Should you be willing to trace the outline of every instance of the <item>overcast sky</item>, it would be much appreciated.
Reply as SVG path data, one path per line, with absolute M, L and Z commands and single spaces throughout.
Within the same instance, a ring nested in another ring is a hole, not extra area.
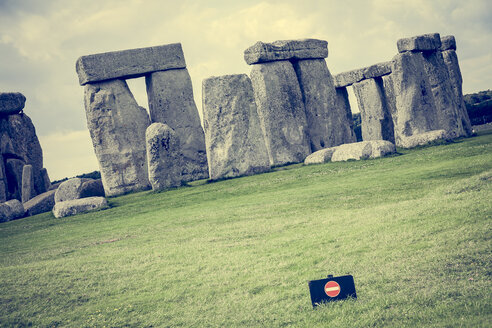
M 398 38 L 437 32 L 443 35 L 455 34 L 464 82 L 464 94 L 492 88 L 492 0 L 451 1 L 437 0 L 347 0 L 343 1 L 319 0 L 246 1 L 222 0 L 159 1 L 144 0 L 0 0 L 0 90 L 22 92 L 27 98 L 25 112 L 32 118 L 44 152 L 44 162 L 52 180 L 96 170 L 98 167 L 87 128 L 83 103 L 83 87 L 79 86 L 74 64 L 81 55 L 181 42 L 192 79 L 197 105 L 201 112 L 201 83 L 204 78 L 227 74 L 249 73 L 250 69 L 243 59 L 243 51 L 256 42 L 304 38 L 318 38 L 328 41 L 329 55 L 326 63 L 333 74 L 389 60 L 396 54 L 396 42 Z M 140 105 L 148 108 L 143 78 L 129 81 L 130 87 Z

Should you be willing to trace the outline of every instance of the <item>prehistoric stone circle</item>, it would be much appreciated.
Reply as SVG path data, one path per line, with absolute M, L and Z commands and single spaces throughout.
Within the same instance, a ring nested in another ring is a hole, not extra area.
M 252 84 L 250 78 L 244 74 L 208 78 L 203 81 L 202 91 L 203 111 L 203 118 L 208 161 L 210 176 L 212 180 L 255 174 L 270 170 L 270 162 L 257 111 Z
M 183 156 L 181 152 L 180 140 L 176 132 L 167 125 L 162 123 L 153 123 L 146 130 L 146 153 L 148 165 L 149 180 L 154 191 L 161 190 L 168 188 L 181 186 L 182 182 L 182 174 Z

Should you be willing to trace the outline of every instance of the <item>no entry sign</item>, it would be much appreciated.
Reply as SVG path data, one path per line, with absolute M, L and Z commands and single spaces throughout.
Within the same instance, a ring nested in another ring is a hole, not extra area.
M 324 302 L 335 301 L 345 299 L 349 297 L 357 298 L 356 294 L 354 281 L 353 276 L 349 275 L 344 276 L 334 277 L 330 275 L 325 279 L 309 281 L 309 286 L 313 308 L 314 307 Z

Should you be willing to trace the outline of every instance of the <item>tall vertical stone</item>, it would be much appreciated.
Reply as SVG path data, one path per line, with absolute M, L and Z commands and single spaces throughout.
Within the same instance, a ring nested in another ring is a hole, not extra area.
M 429 79 L 433 96 L 436 104 L 438 121 L 439 121 L 439 128 L 443 129 L 447 132 L 447 136 L 452 138 L 462 136 L 465 134 L 459 113 L 458 104 L 450 80 L 448 71 L 441 52 L 436 50 L 436 51 L 423 52 L 424 63 L 424 67 Z
M 231 75 L 209 78 L 203 81 L 203 118 L 209 170 L 211 179 L 227 178 L 264 172 L 270 169 L 270 163 L 258 115 L 251 81 L 246 74 Z
M 340 87 L 335 89 L 336 91 L 336 97 L 337 107 L 342 109 L 345 114 L 345 118 L 347 125 L 343 124 L 339 127 L 344 131 L 342 133 L 346 136 L 347 142 L 344 143 L 352 143 L 357 141 L 356 134 L 355 136 L 353 125 L 353 120 L 351 106 L 349 100 L 347 89 L 346 87 Z
M 312 152 L 325 148 L 336 146 L 341 144 L 353 142 L 353 134 L 350 130 L 350 123 L 347 119 L 347 114 L 344 106 L 338 106 L 336 93 L 333 78 L 328 68 L 324 59 L 303 60 L 293 61 L 293 66 L 297 75 L 304 103 L 308 128 L 308 136 Z
M 383 76 L 382 75 L 383 89 L 384 93 L 386 102 L 386 106 L 390 114 L 393 121 L 394 128 L 397 124 L 397 118 L 396 99 L 393 84 L 393 78 L 391 74 Z
M 34 188 L 34 182 L 33 169 L 32 165 L 24 165 L 23 169 L 22 178 L 21 199 L 22 203 L 24 203 L 36 196 L 36 194 Z
M 8 190 L 7 188 L 8 184 L 5 170 L 5 166 L 4 159 L 2 155 L 0 155 L 0 203 L 6 202 L 8 194 Z
M 442 55 L 447 68 L 450 80 L 458 107 L 459 114 L 461 121 L 465 134 L 469 136 L 473 133 L 470 120 L 468 114 L 463 98 L 462 87 L 463 82 L 459 64 L 458 59 L 456 52 L 456 44 L 455 40 L 453 36 L 446 36 L 441 38 L 441 44 Z
M 22 181 L 23 169 L 25 163 L 24 161 L 16 158 L 7 158 L 5 162 L 5 170 L 7 181 L 7 188 L 8 192 L 7 199 L 14 199 L 21 200 Z
M 146 76 L 146 81 L 150 115 L 152 122 L 158 122 L 166 124 L 175 131 L 177 137 L 180 141 L 183 157 L 183 168 L 182 177 L 184 181 L 191 181 L 201 179 L 208 178 L 208 167 L 205 146 L 204 133 L 201 124 L 197 108 L 194 100 L 191 79 L 187 69 L 183 68 L 164 71 L 154 72 Z
M 393 60 L 392 69 L 392 81 L 395 98 L 397 123 L 394 127 L 395 133 L 395 142 L 397 146 L 401 146 L 401 140 L 404 138 L 430 131 L 439 129 L 435 103 L 429 79 L 424 69 L 424 59 L 422 53 L 418 52 L 404 52 L 396 55 Z
M 307 121 L 302 96 L 297 77 L 292 65 L 289 61 L 274 61 L 253 65 L 250 76 L 252 83 L 259 116 L 271 166 L 302 162 L 310 152 L 310 148 L 307 136 Z
M 361 128 L 363 141 L 374 140 L 386 140 L 394 143 L 394 133 L 393 122 L 387 106 L 381 78 L 375 78 L 373 79 L 367 79 L 353 84 L 353 88 L 357 99 L 361 115 Z
M 98 158 L 104 190 L 107 196 L 114 196 L 134 191 L 144 190 L 150 187 L 148 179 L 145 143 L 145 131 L 150 123 L 146 110 L 137 104 L 125 81 L 121 80 L 112 80 L 108 81 L 85 85 L 85 104 L 88 128 L 90 132 L 97 159 Z
M 42 168 L 44 169 L 41 169 L 41 175 L 43 183 L 43 187 L 44 191 L 42 192 L 45 192 L 49 190 L 51 186 L 51 182 L 46 168 Z

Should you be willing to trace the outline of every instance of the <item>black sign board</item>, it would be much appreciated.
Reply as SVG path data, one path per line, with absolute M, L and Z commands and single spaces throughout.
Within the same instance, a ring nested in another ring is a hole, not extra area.
M 353 276 L 351 275 L 336 277 L 330 275 L 325 279 L 309 281 L 309 288 L 313 307 L 314 307 L 324 302 L 336 301 L 345 299 L 349 297 L 357 298 Z

